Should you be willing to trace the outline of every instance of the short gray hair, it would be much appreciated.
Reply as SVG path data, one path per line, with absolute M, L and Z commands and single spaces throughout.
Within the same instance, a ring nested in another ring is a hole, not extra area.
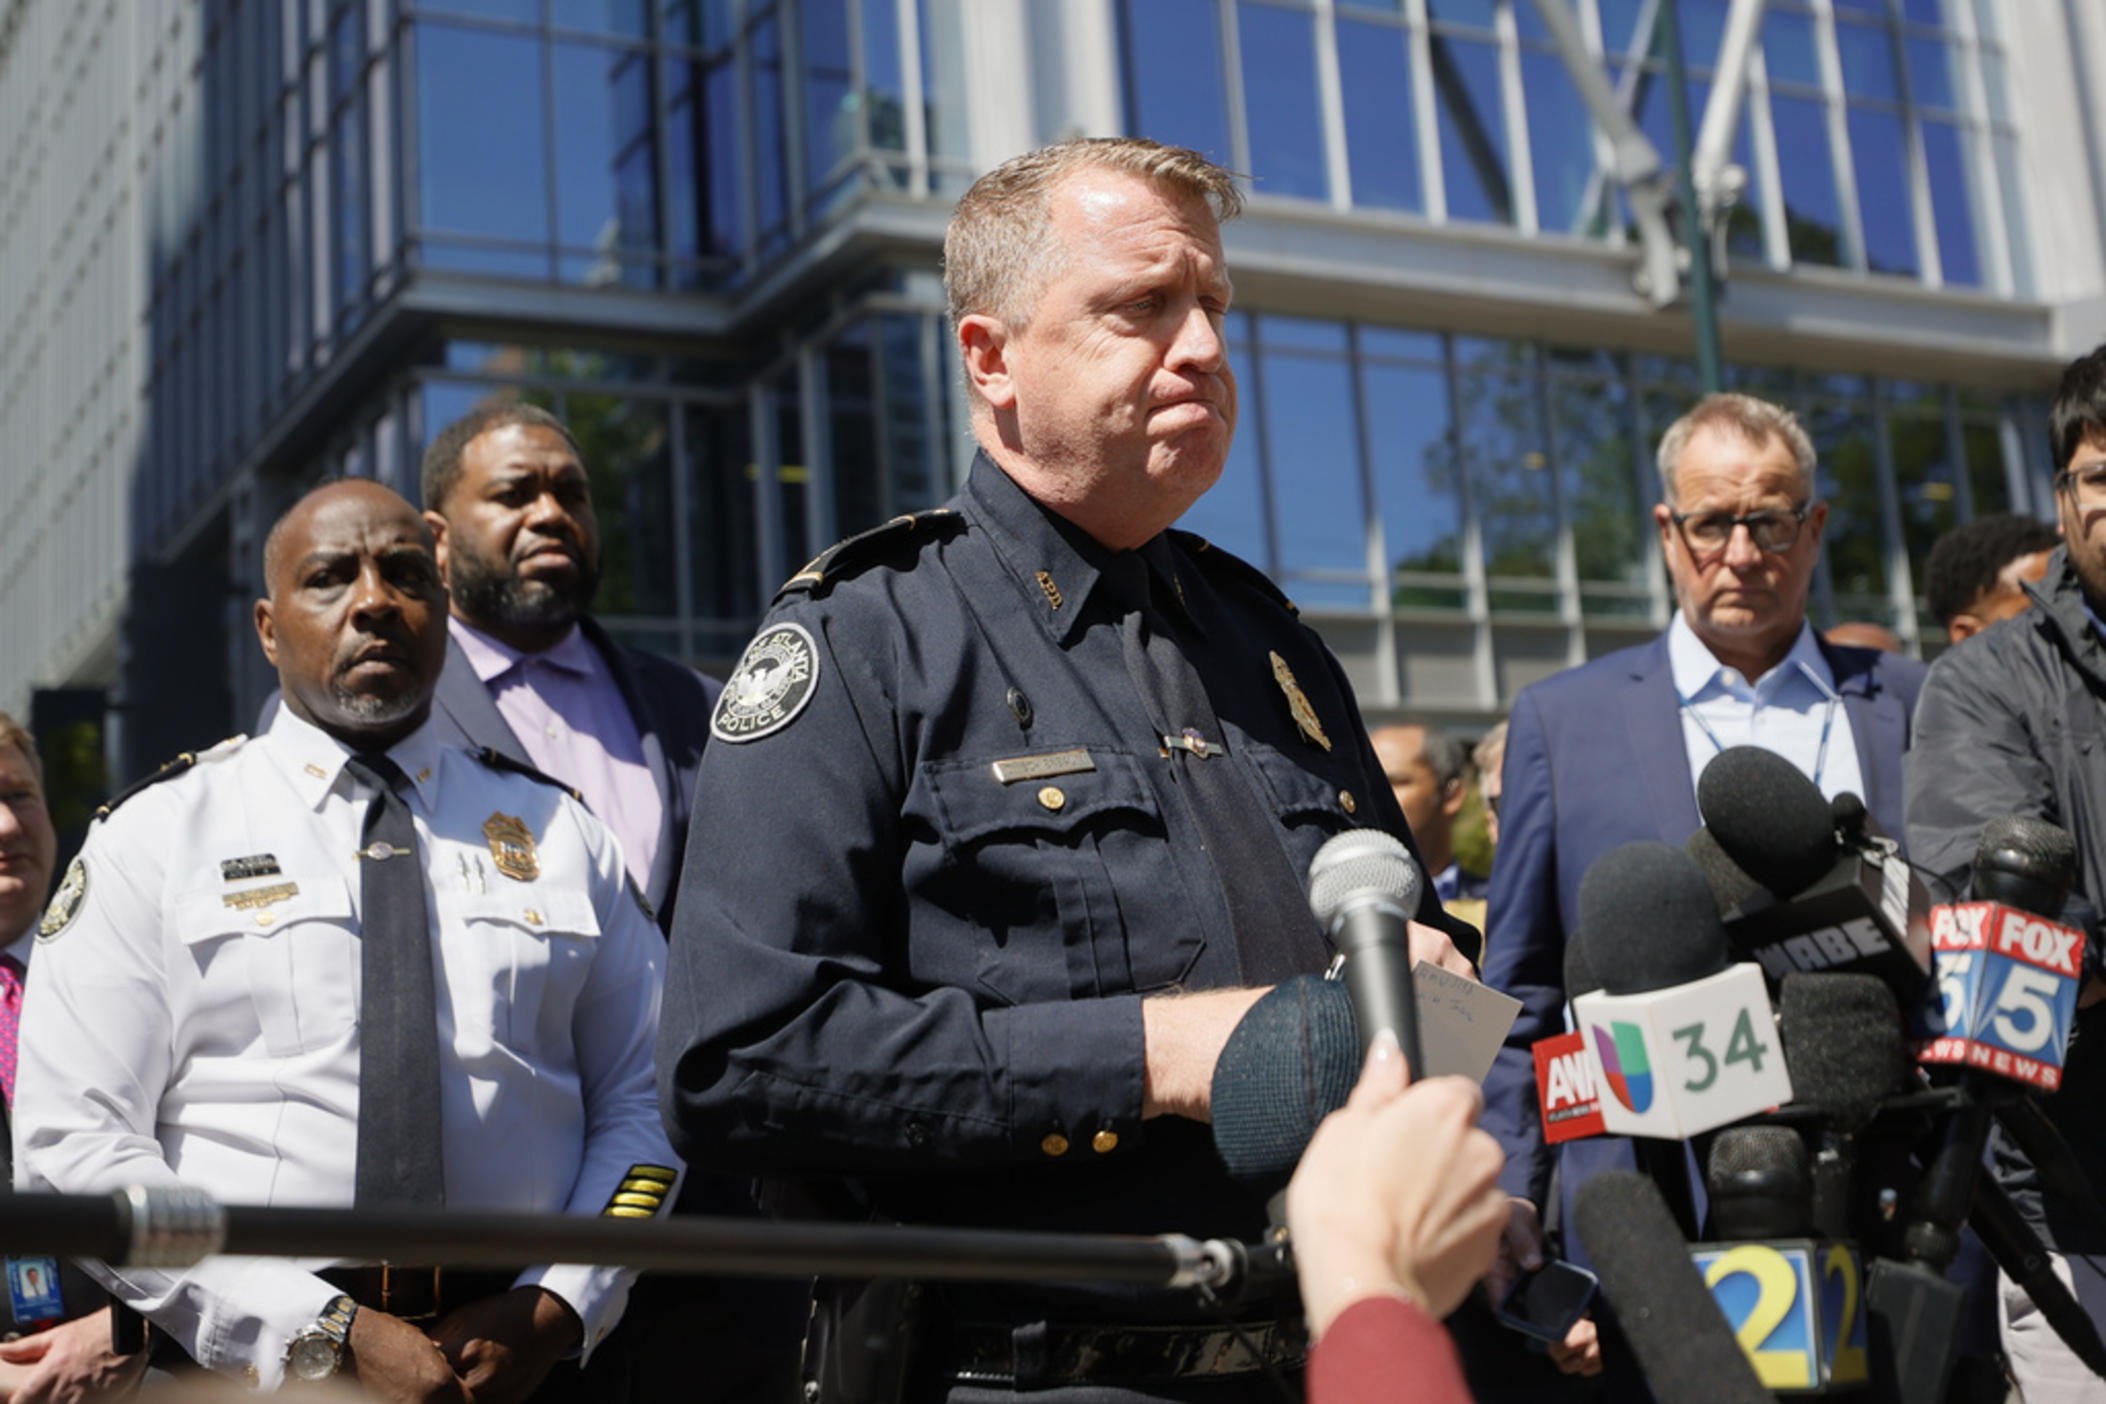
M 1752 444 L 1762 445 L 1775 436 L 1787 446 L 1795 460 L 1807 498 L 1814 496 L 1816 460 L 1815 447 L 1794 413 L 1780 405 L 1743 393 L 1723 392 L 1707 395 L 1668 428 L 1660 443 L 1657 458 L 1663 498 L 1671 506 L 1676 503 L 1675 474 L 1687 446 L 1699 430 L 1709 427 L 1730 429 Z
M 1040 293 L 1062 262 L 1050 236 L 1050 203 L 1053 190 L 1068 176 L 1086 170 L 1117 170 L 1208 205 L 1218 222 L 1236 217 L 1244 201 L 1230 173 L 1196 151 L 1139 138 L 1074 138 L 1021 154 L 981 176 L 961 198 L 946 231 L 943 271 L 953 326 L 970 314 L 990 314 L 1019 331 L 1028 322 Z

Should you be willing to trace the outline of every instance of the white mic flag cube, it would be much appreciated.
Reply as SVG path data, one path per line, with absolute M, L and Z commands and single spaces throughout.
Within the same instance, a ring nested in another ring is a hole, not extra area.
M 1744 962 L 1703 980 L 1637 995 L 1586 994 L 1573 1001 L 1574 1016 L 1599 1073 L 1597 1088 L 1603 1127 L 1607 1133 L 1679 1140 L 1790 1102 L 1793 1093 L 1760 965 Z

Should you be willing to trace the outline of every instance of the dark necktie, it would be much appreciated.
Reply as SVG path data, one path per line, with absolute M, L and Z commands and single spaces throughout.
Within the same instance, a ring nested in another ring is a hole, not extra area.
M 434 973 L 418 841 L 409 807 L 400 792 L 409 780 L 386 755 L 361 754 L 347 760 L 346 771 L 377 792 L 365 815 L 360 844 L 361 930 L 360 1090 L 356 1166 L 356 1203 L 360 1208 L 385 1204 L 441 1206 L 445 1202 Z
M 1226 736 L 1196 669 L 1174 637 L 1167 610 L 1156 606 L 1150 568 L 1138 552 L 1116 557 L 1106 571 L 1132 605 L 1120 624 L 1127 668 L 1160 734 L 1158 739 L 1216 873 L 1228 911 L 1241 978 L 1248 985 L 1270 985 L 1303 973 L 1321 973 L 1329 959 L 1325 943 L 1309 907 L 1300 876 L 1295 873 L 1275 833 L 1269 807 L 1245 782 L 1225 752 Z

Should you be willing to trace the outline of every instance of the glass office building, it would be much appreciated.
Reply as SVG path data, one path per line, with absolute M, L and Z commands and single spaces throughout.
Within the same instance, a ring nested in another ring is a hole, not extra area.
M 1197 146 L 1248 177 L 1250 211 L 1225 234 L 1239 299 L 1228 328 L 1245 407 L 1227 474 L 1185 523 L 1272 572 L 1343 656 L 1369 710 L 1483 724 L 1535 678 L 1656 632 L 1671 605 L 1648 516 L 1657 435 L 1695 396 L 1690 320 L 1631 291 L 1638 244 L 1607 151 L 1528 0 L 16 0 L 0 7 L 0 397 L 1 707 L 48 688 L 104 689 L 120 722 L 121 771 L 244 728 L 270 684 L 248 622 L 267 523 L 306 483 L 369 474 L 414 495 L 422 446 L 444 423 L 490 395 L 522 395 L 567 417 L 586 452 L 606 541 L 600 613 L 624 637 L 722 672 L 781 580 L 837 537 L 947 497 L 972 453 L 942 309 L 939 247 L 950 204 L 978 171 L 1068 133 L 1133 133 Z M 2106 336 L 2106 13 L 2088 0 L 1770 0 L 1734 148 L 1747 187 L 1725 230 L 1728 378 L 1800 409 L 1819 448 L 1830 517 L 1815 606 L 1821 620 L 1876 619 L 1922 649 L 1921 563 L 1939 531 L 1990 510 L 2048 511 L 2043 402 L 2060 364 Z M 1671 158 L 1667 79 L 1653 39 L 1659 0 L 1567 0 L 1623 103 Z M 1708 98 L 1727 0 L 1675 0 L 1697 110 Z

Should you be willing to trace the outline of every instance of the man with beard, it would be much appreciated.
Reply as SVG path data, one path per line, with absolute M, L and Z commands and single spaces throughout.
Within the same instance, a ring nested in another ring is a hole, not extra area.
M 107 805 L 40 922 L 36 982 L 22 1014 L 14 1120 L 18 1187 L 80 1194 L 183 1185 L 238 1203 L 649 1216 L 671 1198 L 677 1174 L 653 1098 L 652 1055 L 664 944 L 632 895 L 618 842 L 569 791 L 498 758 L 445 745 L 429 709 L 445 653 L 445 597 L 427 528 L 410 504 L 377 483 L 354 480 L 327 484 L 296 503 L 269 536 L 255 626 L 283 690 L 269 730 L 184 758 Z M 620 1316 L 633 1273 L 576 1264 L 460 1272 L 424 1265 L 216 1257 L 181 1271 L 93 1266 L 108 1290 L 158 1327 L 157 1360 L 181 1355 L 262 1389 L 347 1374 L 374 1398 L 601 1399 L 563 1359 L 597 1349 Z
M 488 747 L 576 786 L 595 813 L 621 838 L 630 873 L 662 924 L 677 888 L 697 770 L 719 684 L 662 658 L 616 643 L 588 612 L 600 575 L 600 533 L 581 452 L 563 422 L 538 407 L 514 401 L 486 404 L 442 430 L 425 453 L 422 470 L 423 503 L 452 600 L 448 661 L 435 698 L 435 712 L 448 739 Z
M 508 400 L 486 404 L 440 431 L 426 452 L 421 473 L 425 514 L 452 597 L 447 663 L 435 697 L 434 716 L 444 735 L 470 747 L 485 746 L 577 787 L 591 809 L 621 838 L 631 878 L 662 924 L 669 922 L 686 847 L 691 805 L 710 713 L 722 685 L 667 660 L 617 643 L 587 612 L 600 577 L 600 537 L 581 451 L 563 422 L 536 406 Z M 597 1398 L 670 1398 L 690 1387 L 697 1358 L 716 1361 L 716 1395 L 727 1402 L 781 1398 L 794 1384 L 791 1373 L 807 1302 L 794 1282 L 653 1275 L 640 1282 L 623 1329 L 590 1370 Z M 754 1212 L 749 1180 L 696 1175 L 688 1177 L 677 1213 L 742 1215 Z

